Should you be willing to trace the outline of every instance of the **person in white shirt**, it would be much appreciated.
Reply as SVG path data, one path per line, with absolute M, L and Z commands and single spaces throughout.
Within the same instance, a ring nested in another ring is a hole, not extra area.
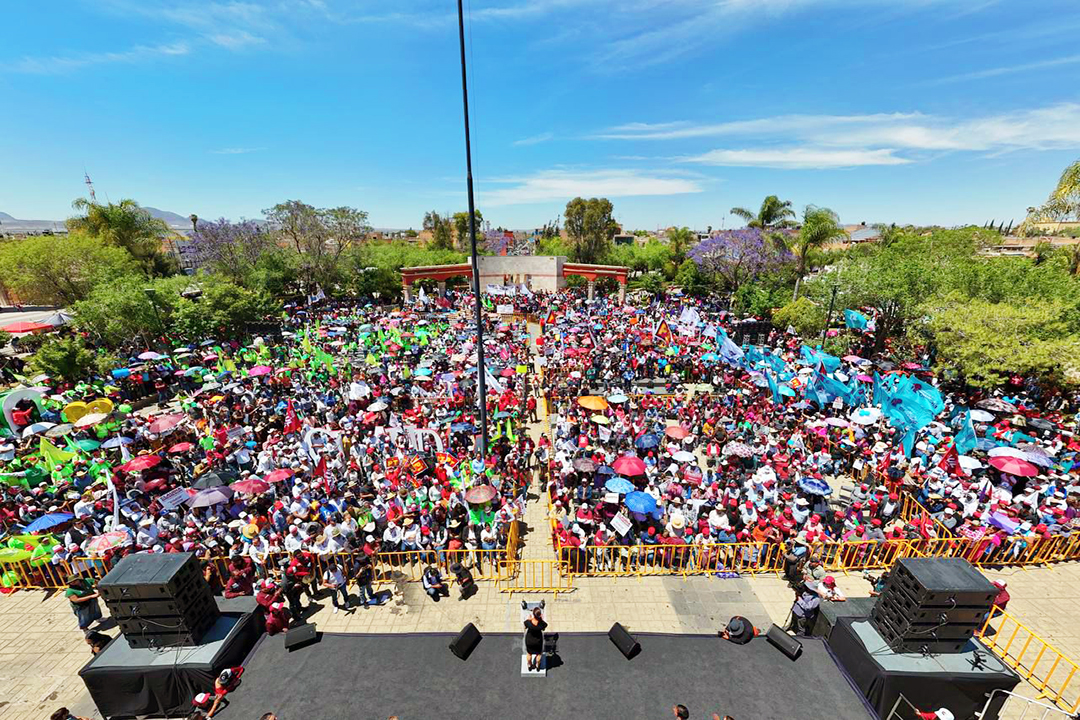
M 350 601 L 346 586 L 346 579 L 340 568 L 336 559 L 331 558 L 327 561 L 325 570 L 323 574 L 322 583 L 323 587 L 330 589 L 333 608 L 333 612 L 337 613 L 339 609 L 343 607 L 346 609 L 350 609 Z

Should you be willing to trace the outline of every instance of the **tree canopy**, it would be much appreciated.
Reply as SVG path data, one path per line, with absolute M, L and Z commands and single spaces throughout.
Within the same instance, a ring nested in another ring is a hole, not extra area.
M 567 234 L 573 248 L 572 260 L 584 263 L 597 263 L 606 255 L 618 227 L 613 216 L 613 204 L 605 198 L 592 198 L 587 200 L 577 197 L 567 203 L 564 215 Z
M 791 201 L 782 201 L 775 195 L 769 195 L 763 200 L 759 209 L 756 213 L 746 208 L 738 207 L 731 208 L 730 212 L 746 221 L 748 227 L 766 230 L 780 229 L 793 226 L 795 215 Z
M 174 255 L 165 249 L 165 245 L 172 241 L 172 233 L 164 221 L 154 217 L 134 200 L 124 199 L 117 203 L 110 202 L 103 204 L 84 198 L 78 198 L 73 203 L 73 208 L 84 214 L 67 219 L 68 230 L 73 233 L 83 233 L 100 239 L 106 243 L 123 249 L 130 255 L 148 277 L 159 277 L 175 274 L 179 268 Z

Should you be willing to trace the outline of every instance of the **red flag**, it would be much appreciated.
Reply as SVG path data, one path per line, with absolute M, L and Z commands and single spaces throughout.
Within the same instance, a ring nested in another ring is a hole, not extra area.
M 313 477 L 325 477 L 327 473 L 327 462 L 325 456 L 320 456 L 320 459 L 315 469 L 312 473 Z
M 879 464 L 878 471 L 879 476 L 886 476 L 891 463 L 892 448 L 890 447 Z
M 951 474 L 958 475 L 966 475 L 960 466 L 958 459 L 959 455 L 955 444 L 952 444 L 939 463 L 938 467 Z
M 548 311 L 549 312 L 545 320 L 544 319 L 544 324 L 552 325 L 556 323 L 556 317 L 553 309 Z
M 286 419 L 282 434 L 286 435 L 294 432 L 298 432 L 301 428 L 301 424 L 295 412 L 292 401 L 288 400 L 287 404 Z

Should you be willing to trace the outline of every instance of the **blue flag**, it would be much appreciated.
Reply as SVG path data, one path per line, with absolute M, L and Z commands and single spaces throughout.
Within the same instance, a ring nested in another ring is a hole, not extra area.
M 973 425 L 969 411 L 964 414 L 960 431 L 955 435 L 954 442 L 957 449 L 960 454 L 966 454 L 976 447 L 978 440 Z
M 719 350 L 719 354 L 724 361 L 730 365 L 738 365 L 743 360 L 744 354 L 743 350 L 736 345 L 730 338 L 725 336 Z
M 782 398 L 777 384 L 771 372 L 766 369 L 765 373 L 772 396 L 773 401 L 776 405 L 782 403 Z
M 878 372 L 875 370 L 873 378 L 873 387 L 872 404 L 880 406 L 884 405 L 888 401 L 888 397 L 887 393 L 882 385 L 881 378 Z
M 902 439 L 902 445 L 906 457 L 910 458 L 912 454 L 915 442 L 915 438 L 917 430 L 914 428 L 909 428 Z
M 868 324 L 868 318 L 863 314 L 853 310 L 844 309 L 844 313 L 845 323 L 848 328 L 860 331 L 866 331 Z

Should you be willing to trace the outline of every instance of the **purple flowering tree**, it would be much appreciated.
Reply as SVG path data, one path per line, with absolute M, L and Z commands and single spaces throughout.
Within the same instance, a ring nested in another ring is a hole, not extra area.
M 700 242 L 688 253 L 688 257 L 694 261 L 702 272 L 714 275 L 731 292 L 737 291 L 739 287 L 761 275 L 780 270 L 793 262 L 793 256 L 787 248 L 781 233 L 774 232 L 766 233 L 756 227 L 717 232 Z
M 196 231 L 190 236 L 187 251 L 196 267 L 210 267 L 240 282 L 254 266 L 262 254 L 275 247 L 273 240 L 257 222 L 248 219 L 234 224 L 223 218 L 217 221 L 203 221 L 198 223 Z

